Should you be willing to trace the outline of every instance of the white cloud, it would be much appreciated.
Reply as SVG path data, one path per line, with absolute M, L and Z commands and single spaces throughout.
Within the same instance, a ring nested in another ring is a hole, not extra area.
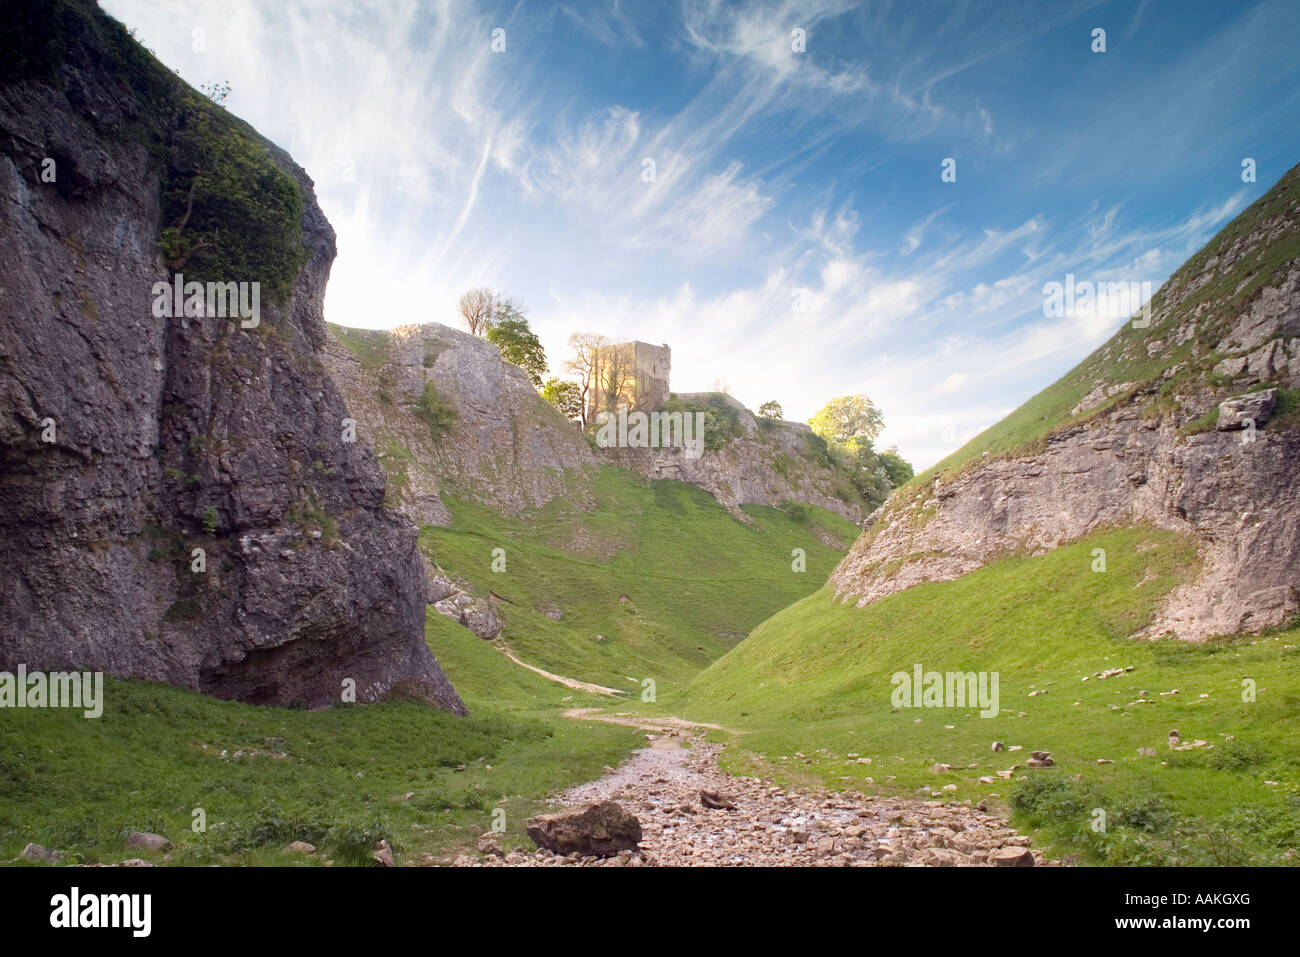
M 1108 336 L 1121 317 L 1102 309 L 1054 320 L 1043 315 L 1043 283 L 1074 275 L 1095 281 L 1159 281 L 1249 198 L 1245 188 L 1167 225 L 1137 217 L 1124 202 L 1107 199 L 1083 220 L 1014 200 L 1041 182 L 1064 176 L 1068 163 L 1027 164 L 1011 110 L 965 86 L 981 67 L 1079 15 L 1003 8 L 900 19 L 896 8 L 826 0 L 735 5 L 685 0 L 678 19 L 625 2 L 534 10 L 520 4 L 492 16 L 469 4 L 407 0 L 359 5 L 346 0 L 286 0 L 278 4 L 209 0 L 106 0 L 106 6 L 192 81 L 231 80 L 230 109 L 284 145 L 309 172 L 340 243 L 325 307 L 330 320 L 369 328 L 435 320 L 455 325 L 455 299 L 466 287 L 488 283 L 522 296 L 558 370 L 568 334 L 577 329 L 671 344 L 675 388 L 703 390 L 722 377 L 750 407 L 776 397 L 792 417 L 806 418 L 833 396 L 866 391 L 884 408 L 891 442 L 923 468 L 985 428 Z M 641 57 L 660 40 L 681 70 L 669 93 L 628 102 L 564 82 L 538 58 L 551 29 L 589 39 L 582 56 Z M 1017 157 L 1004 206 L 982 220 L 970 212 L 976 167 L 963 158 L 961 187 L 942 194 L 893 195 L 899 164 L 936 163 L 965 144 L 983 164 L 1010 151 Z M 1097 160 L 1097 125 L 1083 121 L 1051 138 L 1051 153 Z M 842 174 L 816 166 L 847 137 L 870 137 Z M 862 41 L 849 56 L 834 56 L 835 41 L 850 30 Z M 508 29 L 508 53 L 491 53 L 491 29 Z M 208 53 L 191 50 L 190 30 L 208 27 Z M 1123 123 L 1127 108 L 1106 119 L 1105 132 L 1146 127 Z M 1159 116 L 1164 125 L 1196 96 L 1189 91 Z M 790 51 L 790 30 L 807 30 L 807 53 Z M 1192 59 L 1199 65 L 1222 47 L 1216 40 Z M 645 159 L 654 160 L 654 181 L 644 182 Z

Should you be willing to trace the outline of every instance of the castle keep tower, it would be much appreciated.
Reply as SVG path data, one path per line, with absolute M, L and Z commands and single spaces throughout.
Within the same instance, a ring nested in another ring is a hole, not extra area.
M 630 404 L 632 408 L 651 409 L 656 408 L 668 399 L 669 392 L 669 379 L 671 363 L 671 350 L 667 344 L 655 346 L 639 341 L 633 341 L 632 346 L 635 375 L 635 402 Z
M 593 418 L 598 411 L 615 412 L 620 405 L 625 405 L 631 410 L 653 410 L 668 399 L 671 361 L 671 348 L 666 344 L 656 346 L 640 341 L 633 341 L 601 347 L 598 360 L 589 376 L 588 403 L 588 419 Z

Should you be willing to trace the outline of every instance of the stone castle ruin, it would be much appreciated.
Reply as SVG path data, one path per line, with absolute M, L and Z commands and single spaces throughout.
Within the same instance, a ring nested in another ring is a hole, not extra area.
M 590 421 L 600 411 L 616 412 L 621 405 L 632 410 L 649 410 L 657 408 L 668 399 L 671 361 L 671 348 L 666 344 L 656 346 L 640 341 L 604 345 L 598 350 L 596 360 L 587 374 L 586 389 L 588 406 L 587 416 Z

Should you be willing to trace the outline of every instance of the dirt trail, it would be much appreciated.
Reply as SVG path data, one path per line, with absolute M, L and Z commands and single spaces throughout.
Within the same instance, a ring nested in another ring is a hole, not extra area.
M 598 708 L 575 708 L 564 711 L 564 716 L 568 718 L 606 722 L 639 728 L 645 731 L 661 734 L 702 729 L 711 730 L 727 730 L 721 725 L 691 721 L 671 716 L 650 716 L 627 713 L 607 713 Z
M 493 643 L 511 661 L 552 681 L 572 689 L 598 694 L 619 697 L 626 697 L 627 691 L 610 688 L 593 683 L 585 682 L 555 674 L 533 665 L 527 663 L 518 658 L 506 645 Z
M 455 863 L 464 866 L 634 866 L 655 865 L 734 866 L 775 865 L 866 866 L 976 866 L 1019 861 L 1021 865 L 1050 863 L 1002 820 L 971 805 L 779 787 L 764 779 L 729 775 L 718 768 L 718 758 L 727 745 L 702 740 L 701 731 L 717 728 L 676 718 L 604 713 L 595 708 L 567 710 L 566 717 L 624 724 L 645 730 L 650 744 L 599 779 L 570 789 L 558 801 L 569 806 L 614 799 L 638 817 L 643 833 L 640 850 L 605 859 L 558 856 L 531 848 L 478 857 L 463 855 Z

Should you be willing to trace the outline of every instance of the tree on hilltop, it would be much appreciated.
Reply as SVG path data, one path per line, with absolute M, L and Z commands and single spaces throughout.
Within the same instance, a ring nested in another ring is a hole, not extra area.
M 869 443 L 875 440 L 884 428 L 883 415 L 870 398 L 863 394 L 834 398 L 820 411 L 809 420 L 808 424 L 813 431 L 830 442 L 843 446 L 851 446 L 865 439 Z
M 521 308 L 509 299 L 497 298 L 494 304 L 493 318 L 486 331 L 487 340 L 498 347 L 504 359 L 521 368 L 528 376 L 534 387 L 540 389 L 542 385 L 542 375 L 546 373 L 548 368 L 544 349 L 539 338 L 531 328 Z
M 468 291 L 461 295 L 458 302 L 459 312 L 466 323 L 471 334 L 475 336 L 483 336 L 491 324 L 495 310 L 496 298 L 490 289 L 482 286 Z

